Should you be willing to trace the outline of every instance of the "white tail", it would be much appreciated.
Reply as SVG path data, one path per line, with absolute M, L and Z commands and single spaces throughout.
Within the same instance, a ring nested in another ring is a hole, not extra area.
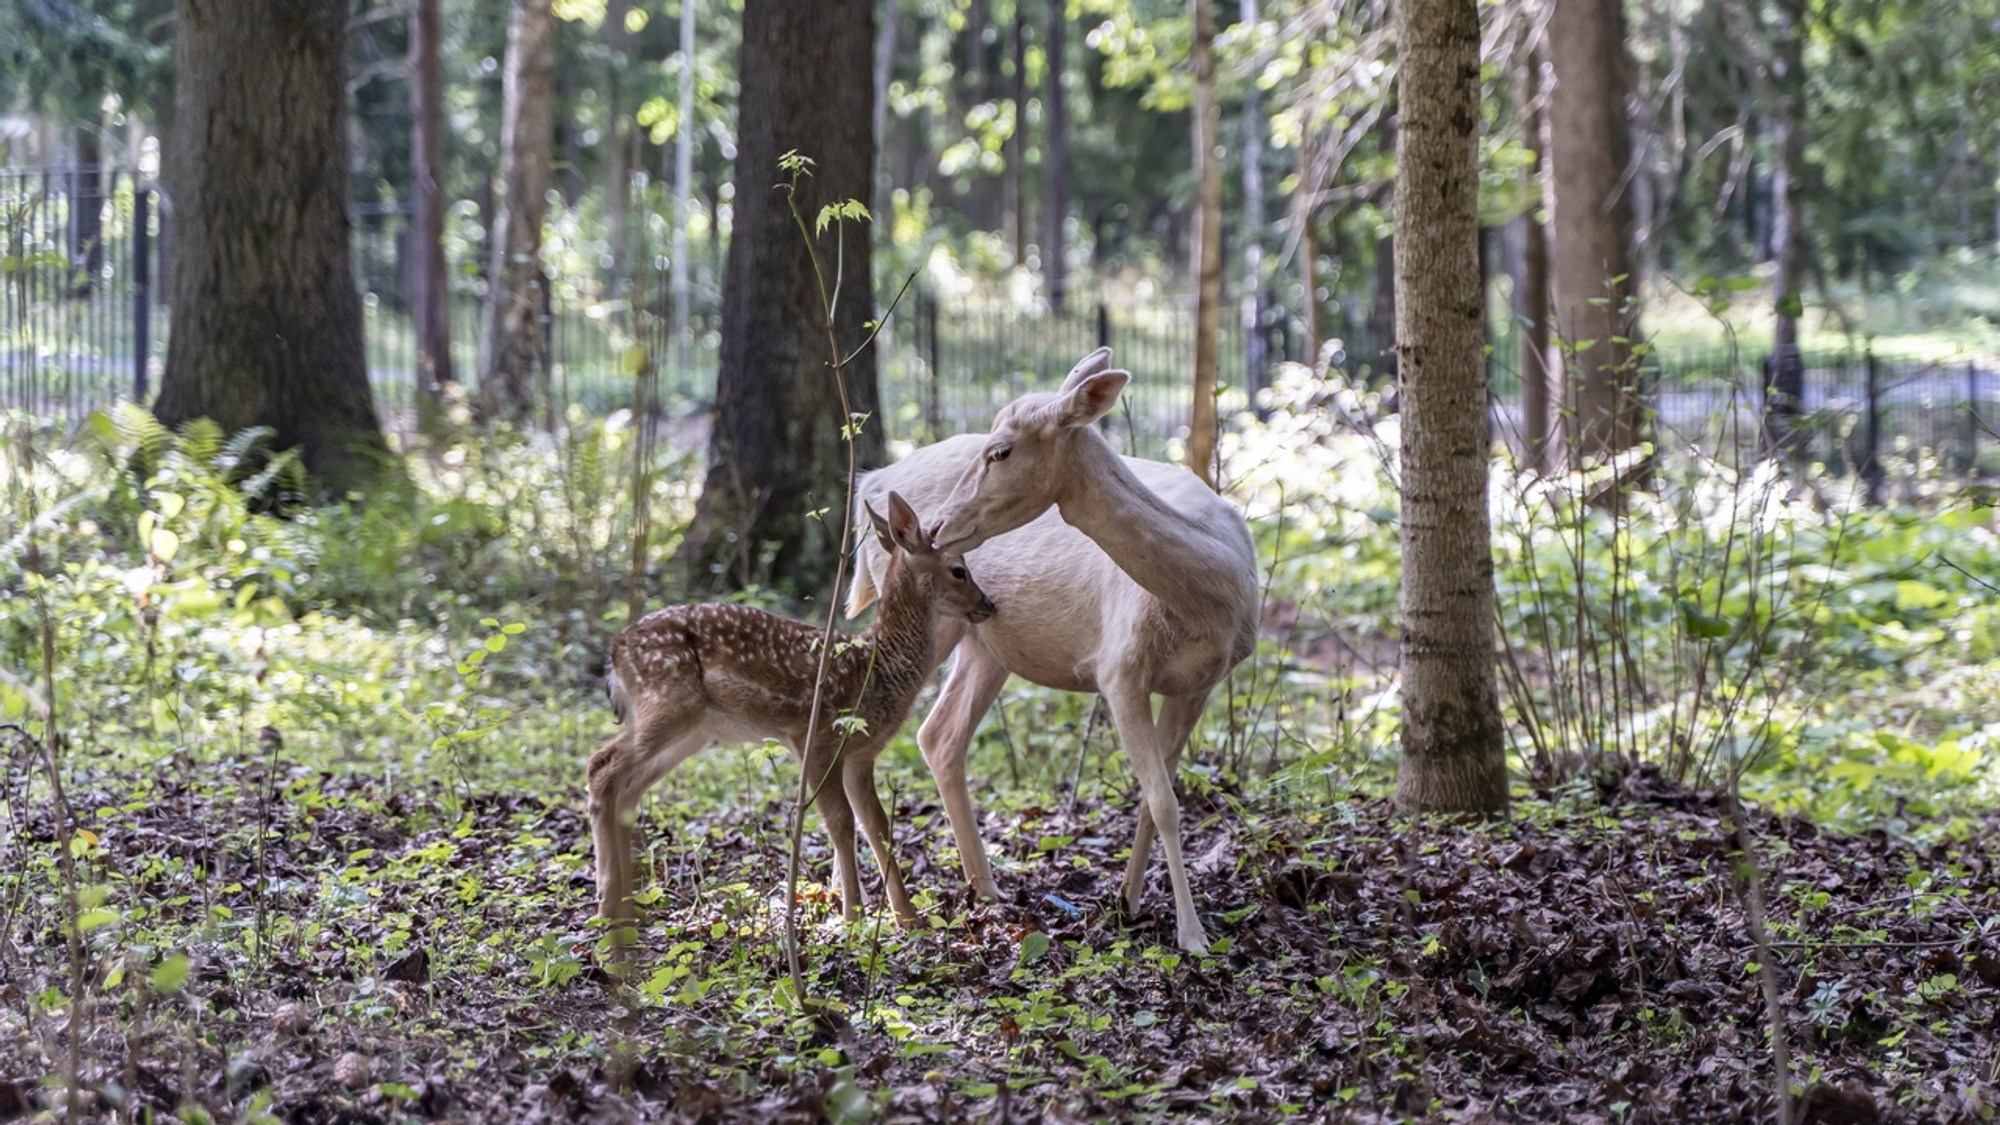
M 1175 779 L 1181 751 L 1212 690 L 1254 647 L 1258 602 L 1255 555 L 1243 515 L 1185 469 L 1164 462 L 1120 457 L 1091 424 L 1112 407 L 1131 376 L 1109 368 L 1110 351 L 1102 348 L 1079 363 L 1057 392 L 1026 395 L 1001 409 L 989 434 L 947 438 L 865 478 L 863 500 L 895 490 L 942 516 L 931 534 L 941 549 L 963 550 L 1008 612 L 977 628 L 947 621 L 939 639 L 938 658 L 955 647 L 957 661 L 918 738 L 951 820 L 968 878 L 979 895 L 998 897 L 966 784 L 965 757 L 972 735 L 1010 673 L 1061 690 L 1100 692 L 1108 704 L 1144 796 L 1123 892 L 1129 908 L 1140 904 L 1155 826 L 1162 839 L 1174 892 L 1179 945 L 1196 952 L 1207 947 L 1182 861 Z M 849 613 L 865 608 L 888 560 L 865 548 L 850 591 Z M 1156 718 L 1151 696 L 1163 697 Z
M 905 719 L 917 693 L 937 664 L 933 649 L 940 614 L 979 622 L 995 609 L 971 578 L 960 553 L 936 551 L 927 543 L 912 507 L 894 493 L 887 496 L 888 520 L 868 511 L 885 558 L 877 619 L 860 637 L 842 636 L 829 658 L 818 724 L 811 725 L 810 712 L 823 635 L 819 629 L 739 605 L 679 605 L 651 613 L 614 638 L 607 687 L 625 729 L 595 752 L 589 764 L 588 789 L 602 915 L 615 921 L 632 917 L 634 822 L 639 799 L 650 786 L 709 744 L 780 740 L 802 761 L 815 802 L 830 834 L 846 919 L 859 919 L 860 893 L 855 834 L 856 815 L 881 868 L 886 893 L 904 926 L 917 919 L 889 845 L 887 817 L 874 788 L 873 769 L 881 749 Z

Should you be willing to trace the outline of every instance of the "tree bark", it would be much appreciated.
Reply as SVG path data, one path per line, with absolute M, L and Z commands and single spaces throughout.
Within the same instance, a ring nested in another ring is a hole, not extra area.
M 1028 179 L 1029 127 L 1028 99 L 1027 52 L 1030 25 L 1020 0 L 1016 0 L 1012 41 L 1012 99 L 1014 118 L 1009 172 L 1013 187 L 1014 205 L 1013 224 L 1014 260 L 1017 266 L 1027 267 L 1031 224 L 1031 192 Z
M 868 198 L 873 160 L 871 54 L 874 20 L 868 0 L 849 0 L 807 5 L 788 0 L 746 0 L 742 21 L 741 90 L 734 221 L 724 280 L 717 409 L 703 491 L 680 550 L 679 563 L 693 591 L 714 591 L 758 582 L 818 594 L 832 575 L 845 497 L 848 450 L 841 431 L 845 420 L 830 363 L 826 309 L 821 303 L 812 259 L 788 207 L 778 159 L 793 150 L 816 161 L 810 177 L 799 180 L 797 206 L 811 228 L 824 204 Z M 865 225 L 833 223 L 814 242 L 830 288 L 839 279 L 834 333 L 844 353 L 860 345 L 873 314 L 870 232 Z M 885 459 L 873 350 L 863 350 L 846 369 L 850 409 L 870 416 L 856 438 L 858 463 L 867 468 Z
M 388 451 L 375 411 L 364 357 L 360 300 L 352 273 L 346 191 L 348 150 L 345 56 L 347 4 L 342 0 L 177 0 L 175 144 L 168 170 L 175 203 L 172 318 L 167 363 L 155 412 L 169 426 L 207 416 L 228 431 L 268 425 L 280 447 L 300 447 L 304 463 L 331 496 L 367 486 L 388 468 Z
M 69 218 L 70 297 L 86 301 L 94 294 L 103 264 L 102 214 L 104 199 L 104 179 L 97 121 L 91 120 L 75 130 L 75 165 L 72 175 Z
M 528 418 L 536 400 L 536 381 L 546 357 L 542 318 L 547 293 L 539 256 L 551 171 L 554 130 L 553 117 L 555 33 L 551 0 L 513 0 L 503 81 L 501 191 L 493 232 L 486 331 L 481 352 L 481 392 L 492 415 L 520 423 Z
M 1519 218 L 1522 230 L 1521 272 L 1515 287 L 1515 313 L 1520 329 L 1519 353 L 1525 466 L 1536 473 L 1553 469 L 1552 444 L 1556 428 L 1556 377 L 1561 358 L 1550 356 L 1548 238 L 1545 202 L 1548 194 L 1546 186 L 1547 117 L 1542 79 L 1543 51 L 1531 43 L 1524 45 L 1519 58 L 1523 138 L 1531 160 L 1524 173 L 1534 201 Z
M 1194 29 L 1192 49 L 1195 74 L 1193 117 L 1193 144 L 1199 187 L 1193 242 L 1193 267 L 1197 282 L 1193 400 L 1188 448 L 1188 466 L 1212 487 L 1217 484 L 1216 453 L 1217 431 L 1218 348 L 1222 276 L 1220 110 L 1215 91 L 1213 0 L 1193 0 Z
M 1395 9 L 1400 121 L 1395 193 L 1397 325 L 1403 440 L 1401 647 L 1405 724 L 1395 800 L 1406 811 L 1500 812 L 1509 802 L 1494 657 L 1494 584 L 1487 503 L 1488 457 L 1475 141 L 1479 112 L 1479 25 L 1475 0 L 1399 0 Z
M 1046 47 L 1047 64 L 1044 94 L 1045 138 L 1044 169 L 1046 188 L 1041 256 L 1047 296 L 1052 311 L 1060 316 L 1065 310 L 1069 283 L 1066 250 L 1066 222 L 1070 207 L 1069 122 L 1065 87 L 1067 39 L 1067 0 L 1049 0 Z
M 1803 0 L 1779 0 L 1773 5 L 1771 89 L 1777 160 L 1772 170 L 1771 233 L 1776 269 L 1773 284 L 1775 321 L 1765 392 L 1767 437 L 1774 448 L 1786 449 L 1798 444 L 1797 423 L 1803 410 L 1804 366 L 1799 344 L 1799 322 L 1807 261 L 1807 241 L 1802 215 L 1806 146 L 1803 58 L 1806 10 Z
M 445 206 L 445 120 L 440 52 L 440 0 L 413 0 L 410 38 L 413 135 L 412 171 L 413 311 L 416 352 L 417 410 L 427 431 L 439 421 L 441 391 L 453 378 L 450 349 L 449 282 L 442 241 Z
M 1266 293 L 1263 262 L 1266 221 L 1262 166 L 1266 120 L 1257 83 L 1253 78 L 1245 95 L 1242 118 L 1244 135 L 1242 155 L 1243 259 L 1244 278 L 1241 299 L 1245 346 L 1245 389 L 1252 407 L 1260 418 L 1266 414 L 1258 399 L 1267 382 L 1268 352 L 1265 321 Z M 1259 0 L 1240 0 L 1239 17 L 1244 26 L 1254 29 L 1260 19 Z M 1254 71 L 1262 71 L 1263 58 L 1253 59 Z
M 1632 351 L 1639 338 L 1631 252 L 1632 213 L 1624 182 L 1630 155 L 1627 95 L 1629 86 L 1622 20 L 1616 0 L 1552 0 L 1554 8 L 1546 29 L 1553 84 L 1549 95 L 1552 240 L 1552 323 L 1563 365 L 1564 407 L 1570 425 L 1566 443 L 1573 460 L 1601 457 L 1633 446 L 1640 438 L 1644 399 Z

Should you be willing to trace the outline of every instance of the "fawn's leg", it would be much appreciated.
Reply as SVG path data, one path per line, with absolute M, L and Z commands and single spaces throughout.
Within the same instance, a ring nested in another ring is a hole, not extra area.
M 957 645 L 955 662 L 934 706 L 919 731 L 918 742 L 947 811 L 968 882 L 979 897 L 993 901 L 999 895 L 979 830 L 978 818 L 968 791 L 965 766 L 968 747 L 978 724 L 998 696 L 1009 672 L 975 637 L 967 636 Z
M 616 921 L 627 921 L 635 916 L 630 898 L 633 891 L 635 858 L 634 831 L 638 804 L 645 791 L 707 744 L 708 736 L 698 726 L 698 712 L 642 715 L 594 754 L 589 765 L 589 806 L 597 867 L 601 916 Z
M 855 817 L 840 776 L 840 766 L 831 750 L 806 756 L 804 768 L 809 772 L 808 787 L 831 840 L 835 875 L 841 889 L 843 920 L 849 924 L 859 923 L 861 916 L 861 898 L 855 837 Z
M 865 755 L 850 749 L 843 764 L 843 787 L 880 868 L 886 894 L 903 929 L 912 929 L 918 924 L 918 916 L 910 900 L 893 850 L 889 819 L 879 797 L 874 781 L 874 767 L 879 748 Z

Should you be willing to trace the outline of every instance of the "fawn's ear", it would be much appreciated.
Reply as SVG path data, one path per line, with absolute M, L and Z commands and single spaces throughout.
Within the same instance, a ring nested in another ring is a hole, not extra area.
M 894 543 L 907 553 L 914 555 L 930 551 L 930 546 L 916 514 L 909 504 L 897 493 L 892 491 L 888 497 L 889 514 L 887 524 L 887 533 Z
M 863 507 L 872 524 L 878 542 L 882 549 L 893 553 L 896 548 L 892 536 L 890 525 L 883 518 L 871 505 L 864 501 Z

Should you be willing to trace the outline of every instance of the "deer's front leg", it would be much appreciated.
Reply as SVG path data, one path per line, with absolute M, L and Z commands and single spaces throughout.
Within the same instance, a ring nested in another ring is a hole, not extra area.
M 1009 673 L 974 637 L 967 637 L 957 646 L 955 662 L 937 701 L 918 733 L 919 746 L 936 783 L 952 827 L 966 876 L 976 895 L 989 901 L 999 898 L 980 832 L 978 818 L 969 794 L 966 775 L 966 755 L 976 727 L 998 695 Z
M 1205 706 L 1208 692 L 1190 696 L 1162 696 L 1157 725 L 1163 744 L 1167 749 L 1166 772 L 1170 782 L 1177 781 L 1178 765 L 1188 739 Z M 1155 833 L 1150 804 L 1142 798 L 1137 813 L 1137 826 L 1123 886 L 1123 896 L 1129 912 L 1136 913 L 1145 888 L 1145 878 Z
M 875 756 L 850 753 L 843 767 L 843 782 L 848 801 L 877 860 L 886 894 L 896 914 L 900 926 L 906 930 L 917 928 L 919 917 L 909 897 L 894 853 L 889 818 L 880 800 L 874 781 Z
M 1146 808 L 1164 846 L 1175 899 L 1178 945 L 1190 952 L 1205 952 L 1209 945 L 1194 903 L 1181 849 L 1178 800 L 1167 764 L 1168 755 L 1162 730 L 1154 718 L 1150 693 L 1142 682 L 1116 680 L 1103 683 L 1104 696 L 1111 707 L 1120 737 L 1139 781 Z

